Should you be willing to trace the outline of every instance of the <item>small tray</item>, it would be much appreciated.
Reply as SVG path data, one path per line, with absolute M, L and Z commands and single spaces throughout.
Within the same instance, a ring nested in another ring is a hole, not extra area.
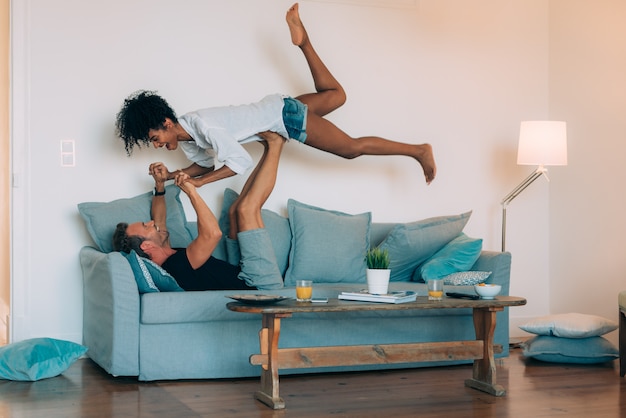
M 246 304 L 257 304 L 255 305 L 264 304 L 269 304 L 276 303 L 292 298 L 285 296 L 274 295 L 252 294 L 239 294 L 235 295 L 231 295 L 227 296 L 227 297 Z

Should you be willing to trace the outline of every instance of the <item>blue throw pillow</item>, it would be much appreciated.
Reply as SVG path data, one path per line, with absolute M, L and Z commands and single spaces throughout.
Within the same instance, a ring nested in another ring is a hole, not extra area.
M 541 335 L 533 337 L 521 344 L 524 356 L 547 362 L 588 364 L 601 363 L 614 360 L 620 356 L 618 350 L 611 342 L 600 336 L 585 338 L 566 338 Z
M 596 336 L 600 336 L 617 329 L 618 325 L 616 322 L 599 316 L 579 313 L 565 313 L 563 314 L 556 314 L 539 317 L 519 326 L 519 328 L 527 332 L 539 335 L 545 335 L 568 338 L 584 338 Z
M 133 223 L 151 220 L 151 205 L 153 193 L 149 192 L 130 198 L 126 198 L 108 202 L 87 202 L 78 204 L 78 210 L 85 222 L 88 231 L 94 242 L 100 250 L 107 253 L 113 251 L 112 238 L 117 224 L 121 222 Z M 183 206 L 179 198 L 180 188 L 174 185 L 167 185 L 165 198 L 167 207 L 166 225 L 169 232 L 171 245 L 176 248 L 187 247 L 193 238 L 188 228 Z
M 139 293 L 178 291 L 184 291 L 177 283 L 175 279 L 165 270 L 151 260 L 141 257 L 132 249 L 130 254 L 122 253 L 128 260 L 137 283 Z
M 291 245 L 291 232 L 289 222 L 287 218 L 267 209 L 262 209 L 261 213 L 265 228 L 268 232 L 275 254 L 279 270 L 284 277 L 288 264 L 289 253 Z M 232 204 L 240 195 L 230 188 L 225 188 L 221 213 L 219 220 L 219 225 L 224 238 L 220 241 L 220 246 L 225 245 L 227 237 L 229 233 L 230 223 L 228 212 Z M 238 256 L 232 257 L 228 250 L 229 246 L 227 245 L 219 250 L 225 254 L 223 259 L 234 265 L 239 265 Z
M 472 212 L 468 212 L 459 215 L 443 216 L 430 218 L 415 222 L 396 225 L 385 239 L 379 246 L 379 248 L 388 250 L 390 257 L 391 281 L 410 281 L 417 266 L 429 258 L 442 247 L 460 234 L 467 223 Z
M 369 234 L 371 222 L 371 213 L 352 215 L 341 212 L 329 210 L 309 205 L 290 199 L 288 205 L 289 221 L 292 239 L 288 267 L 285 278 L 285 286 L 295 286 L 296 280 L 303 279 L 326 283 L 355 282 L 365 282 L 365 254 L 369 246 Z
M 413 281 L 440 279 L 453 273 L 469 270 L 474 264 L 480 255 L 482 248 L 482 239 L 473 239 L 462 233 L 439 250 L 419 267 L 413 276 Z
M 56 376 L 62 373 L 68 368 L 81 356 L 86 353 L 88 348 L 73 342 L 48 338 L 33 338 L 0 347 L 0 379 L 20 381 L 35 381 Z

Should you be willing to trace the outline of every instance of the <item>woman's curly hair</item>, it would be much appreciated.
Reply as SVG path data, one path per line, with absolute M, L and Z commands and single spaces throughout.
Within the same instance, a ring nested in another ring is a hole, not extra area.
M 162 129 L 166 118 L 169 118 L 174 124 L 178 122 L 174 111 L 165 100 L 153 91 L 140 90 L 133 93 L 125 99 L 123 106 L 116 117 L 116 133 L 125 143 L 126 154 L 130 156 L 135 145 L 140 148 L 142 144 L 149 145 L 150 141 L 148 137 L 149 130 L 154 129 Z

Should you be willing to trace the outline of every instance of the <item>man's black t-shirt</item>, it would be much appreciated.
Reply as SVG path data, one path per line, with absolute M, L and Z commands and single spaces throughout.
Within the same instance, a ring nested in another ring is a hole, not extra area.
M 247 285 L 244 281 L 238 278 L 240 268 L 218 259 L 212 256 L 199 268 L 194 270 L 189 262 L 184 248 L 176 248 L 176 253 L 171 256 L 164 262 L 162 266 L 169 274 L 173 276 L 180 287 L 187 291 L 218 290 L 236 290 L 257 289 Z

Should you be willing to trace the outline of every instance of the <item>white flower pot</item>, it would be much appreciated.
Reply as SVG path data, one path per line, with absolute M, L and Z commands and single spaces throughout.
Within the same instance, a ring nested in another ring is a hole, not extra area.
M 387 294 L 390 276 L 390 269 L 366 269 L 366 273 L 368 288 L 368 292 L 371 294 Z

